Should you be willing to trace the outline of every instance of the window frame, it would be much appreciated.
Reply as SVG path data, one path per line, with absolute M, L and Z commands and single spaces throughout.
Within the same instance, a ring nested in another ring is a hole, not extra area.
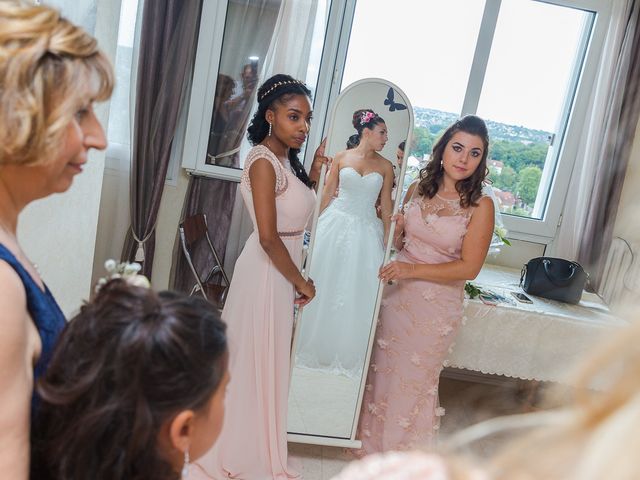
M 558 6 L 586 10 L 595 14 L 590 30 L 581 40 L 582 44 L 588 41 L 582 62 L 578 62 L 571 81 L 575 86 L 574 95 L 566 99 L 562 115 L 564 129 L 557 132 L 545 163 L 541 185 L 550 188 L 546 201 L 546 211 L 541 219 L 503 215 L 503 221 L 511 238 L 545 244 L 553 243 L 566 201 L 566 195 L 580 142 L 580 133 L 586 125 L 589 102 L 599 69 L 599 63 L 608 29 L 612 5 L 598 0 L 531 0 Z M 224 30 L 229 0 L 214 2 L 204 2 L 203 6 L 185 136 L 182 166 L 188 173 L 239 182 L 243 170 L 206 164 L 206 152 L 219 65 L 221 56 Z M 314 124 L 309 137 L 304 162 L 307 167 L 312 163 L 313 152 L 326 133 L 330 106 L 339 95 L 357 0 L 333 0 L 330 5 L 314 103 Z M 478 106 L 502 0 L 486 0 L 462 109 L 461 115 L 475 113 Z
M 611 3 L 588 0 L 531 0 L 558 6 L 578 9 L 592 12 L 596 15 L 588 32 L 584 33 L 580 43 L 587 46 L 582 61 L 578 63 L 572 75 L 573 97 L 566 97 L 562 112 L 562 131 L 553 132 L 556 136 L 548 154 L 539 189 L 546 185 L 550 189 L 546 201 L 546 210 L 540 219 L 503 214 L 502 218 L 511 238 L 545 244 L 552 243 L 562 219 L 562 214 L 566 201 L 566 196 L 575 162 L 580 139 L 580 133 L 588 121 L 586 117 L 591 94 L 598 71 L 599 62 L 607 32 L 611 9 Z M 490 55 L 490 47 L 497 24 L 500 7 L 502 0 L 487 0 L 476 47 L 476 53 L 470 74 L 462 114 L 475 113 L 478 106 L 484 78 Z M 482 50 L 482 55 L 478 58 L 478 50 Z
M 611 12 L 611 3 L 594 0 L 530 0 L 544 3 L 594 12 L 595 16 L 588 35 L 583 35 L 582 44 L 588 42 L 582 61 L 573 73 L 572 82 L 576 84 L 574 96 L 566 99 L 562 115 L 564 130 L 556 133 L 553 146 L 552 164 L 544 170 L 542 181 L 549 181 L 549 192 L 546 202 L 546 212 L 542 219 L 530 218 L 504 214 L 502 218 L 510 238 L 549 245 L 553 240 L 561 221 L 568 187 L 578 151 L 581 132 L 588 122 L 587 113 L 594 83 L 598 73 L 599 63 L 607 33 Z M 502 0 L 486 0 L 462 109 L 460 115 L 476 113 L 479 102 L 484 78 L 490 55 L 490 48 L 497 25 Z M 335 59 L 331 60 L 325 51 L 318 84 L 330 86 L 326 101 L 328 106 L 338 96 L 345 65 L 356 1 L 343 1 L 345 10 Z M 321 138 L 320 129 L 315 127 L 311 144 L 317 144 Z M 315 115 L 317 119 L 326 119 L 327 112 L 316 107 Z M 309 164 L 312 156 L 307 154 L 305 164 Z M 552 169 L 549 175 L 547 168 Z M 323 130 L 327 129 L 323 122 Z
M 241 178 L 244 169 L 235 169 L 206 163 L 207 148 L 218 73 L 222 51 L 224 36 L 218 33 L 224 31 L 229 0 L 220 0 L 216 2 L 204 2 L 201 16 L 198 41 L 185 135 L 185 147 L 183 153 L 182 167 L 191 174 L 238 182 Z M 314 101 L 314 113 L 318 111 L 307 146 L 312 144 L 315 148 L 306 148 L 305 158 L 312 155 L 322 136 L 330 98 L 328 94 L 331 90 L 323 81 L 324 76 L 323 71 L 326 67 L 333 46 L 339 46 L 338 42 L 344 22 L 345 5 L 352 2 L 355 9 L 355 0 L 331 0 L 326 30 L 317 89 Z M 322 130 L 315 125 L 323 125 Z
M 181 166 L 191 174 L 239 182 L 243 171 L 232 168 L 206 164 L 206 158 L 211 118 L 224 35 L 220 33 L 224 31 L 229 0 L 219 0 L 214 2 L 203 1 L 199 30 L 198 40 L 185 134 L 185 141 Z

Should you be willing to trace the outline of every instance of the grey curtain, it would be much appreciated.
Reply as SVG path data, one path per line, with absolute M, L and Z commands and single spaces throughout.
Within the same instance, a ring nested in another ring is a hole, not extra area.
M 612 234 L 634 137 L 640 113 L 640 1 L 634 1 L 627 21 L 624 38 L 616 66 L 614 83 L 611 92 L 611 100 L 604 120 L 606 127 L 606 134 L 601 151 L 602 160 L 598 165 L 595 176 L 594 189 L 589 202 L 587 220 L 579 248 L 578 260 L 590 274 L 592 288 L 597 289 L 601 281 L 605 262 L 612 239 Z
M 151 276 L 155 247 L 155 228 L 172 146 L 182 100 L 193 64 L 195 54 L 201 5 L 201 0 L 145 0 L 142 18 L 133 132 L 133 146 L 130 185 L 131 193 L 131 227 L 124 242 L 122 258 L 131 261 L 135 259 L 142 262 L 142 272 L 149 277 Z

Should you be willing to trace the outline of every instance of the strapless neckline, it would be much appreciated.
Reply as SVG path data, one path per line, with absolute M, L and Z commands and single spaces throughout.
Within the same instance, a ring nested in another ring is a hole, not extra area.
M 376 174 L 383 178 L 382 174 L 378 173 L 380 172 L 374 171 L 370 172 L 364 175 L 360 174 L 355 168 L 350 166 L 346 166 L 346 167 L 341 168 L 339 173 L 340 173 L 344 170 L 348 169 L 352 171 L 357 174 L 360 178 L 365 178 L 370 176 L 371 175 Z

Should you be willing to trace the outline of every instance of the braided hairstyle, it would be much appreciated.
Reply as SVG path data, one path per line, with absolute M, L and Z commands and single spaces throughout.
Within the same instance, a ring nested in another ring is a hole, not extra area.
M 373 130 L 376 125 L 383 124 L 385 123 L 384 119 L 376 114 L 372 109 L 359 109 L 354 112 L 352 119 L 352 126 L 356 129 L 357 133 L 350 136 L 347 142 L 347 148 L 354 148 L 359 145 L 363 131 L 365 128 Z
M 170 291 L 157 293 L 149 289 L 131 286 L 121 279 L 107 282 L 91 302 L 84 305 L 77 316 L 68 323 L 59 340 L 46 373 L 37 387 L 41 400 L 35 425 L 39 432 L 34 443 L 35 465 L 33 478 L 43 479 L 144 480 L 176 480 L 180 478 L 157 446 L 160 428 L 181 411 L 189 409 L 198 411 L 204 407 L 221 384 L 227 365 L 227 343 L 224 324 L 215 308 L 204 299 Z
M 273 110 L 275 103 L 283 104 L 291 99 L 294 95 L 304 95 L 311 99 L 311 92 L 307 86 L 303 83 L 286 74 L 276 74 L 264 82 L 257 91 L 258 108 L 251 121 L 247 131 L 248 139 L 253 146 L 260 144 L 268 134 L 269 126 L 265 116 L 267 110 Z M 289 162 L 297 178 L 310 188 L 315 184 L 310 179 L 302 163 L 298 157 L 299 149 L 289 148 Z
M 483 183 L 488 173 L 487 161 L 489 146 L 489 134 L 484 120 L 474 115 L 466 115 L 449 126 L 433 147 L 430 159 L 424 168 L 420 170 L 419 175 L 418 193 L 432 199 L 438 191 L 444 172 L 442 162 L 444 150 L 454 134 L 460 131 L 479 137 L 483 143 L 484 147 L 480 163 L 473 174 L 469 177 L 456 183 L 456 189 L 460 196 L 460 205 L 464 208 L 477 205 L 478 200 L 482 197 Z

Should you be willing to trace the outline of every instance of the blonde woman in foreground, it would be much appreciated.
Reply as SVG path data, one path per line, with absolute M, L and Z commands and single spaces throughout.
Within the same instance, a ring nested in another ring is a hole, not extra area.
M 445 442 L 442 456 L 419 451 L 390 453 L 371 456 L 350 465 L 333 480 L 393 479 L 398 480 L 633 480 L 640 478 L 640 456 L 637 451 L 640 427 L 640 321 L 636 321 L 600 348 L 580 370 L 574 396 L 563 408 L 542 412 L 499 418 L 480 423 L 460 432 Z M 514 435 L 497 454 L 487 459 L 468 459 L 457 453 L 473 442 L 497 433 L 506 433 Z M 527 428 L 527 433 L 521 434 L 514 429 Z
M 109 99 L 113 85 L 112 67 L 91 36 L 61 17 L 56 10 L 19 1 L 3 0 L 0 4 L 0 329 L 0 473 L 1 478 L 20 480 L 28 478 L 30 438 L 37 434 L 37 425 L 30 425 L 40 400 L 32 393 L 34 383 L 45 373 L 52 350 L 65 323 L 64 315 L 35 267 L 21 247 L 16 234 L 20 212 L 32 201 L 68 190 L 77 174 L 82 172 L 90 148 L 105 149 L 106 141 L 103 130 L 93 111 L 93 101 Z

